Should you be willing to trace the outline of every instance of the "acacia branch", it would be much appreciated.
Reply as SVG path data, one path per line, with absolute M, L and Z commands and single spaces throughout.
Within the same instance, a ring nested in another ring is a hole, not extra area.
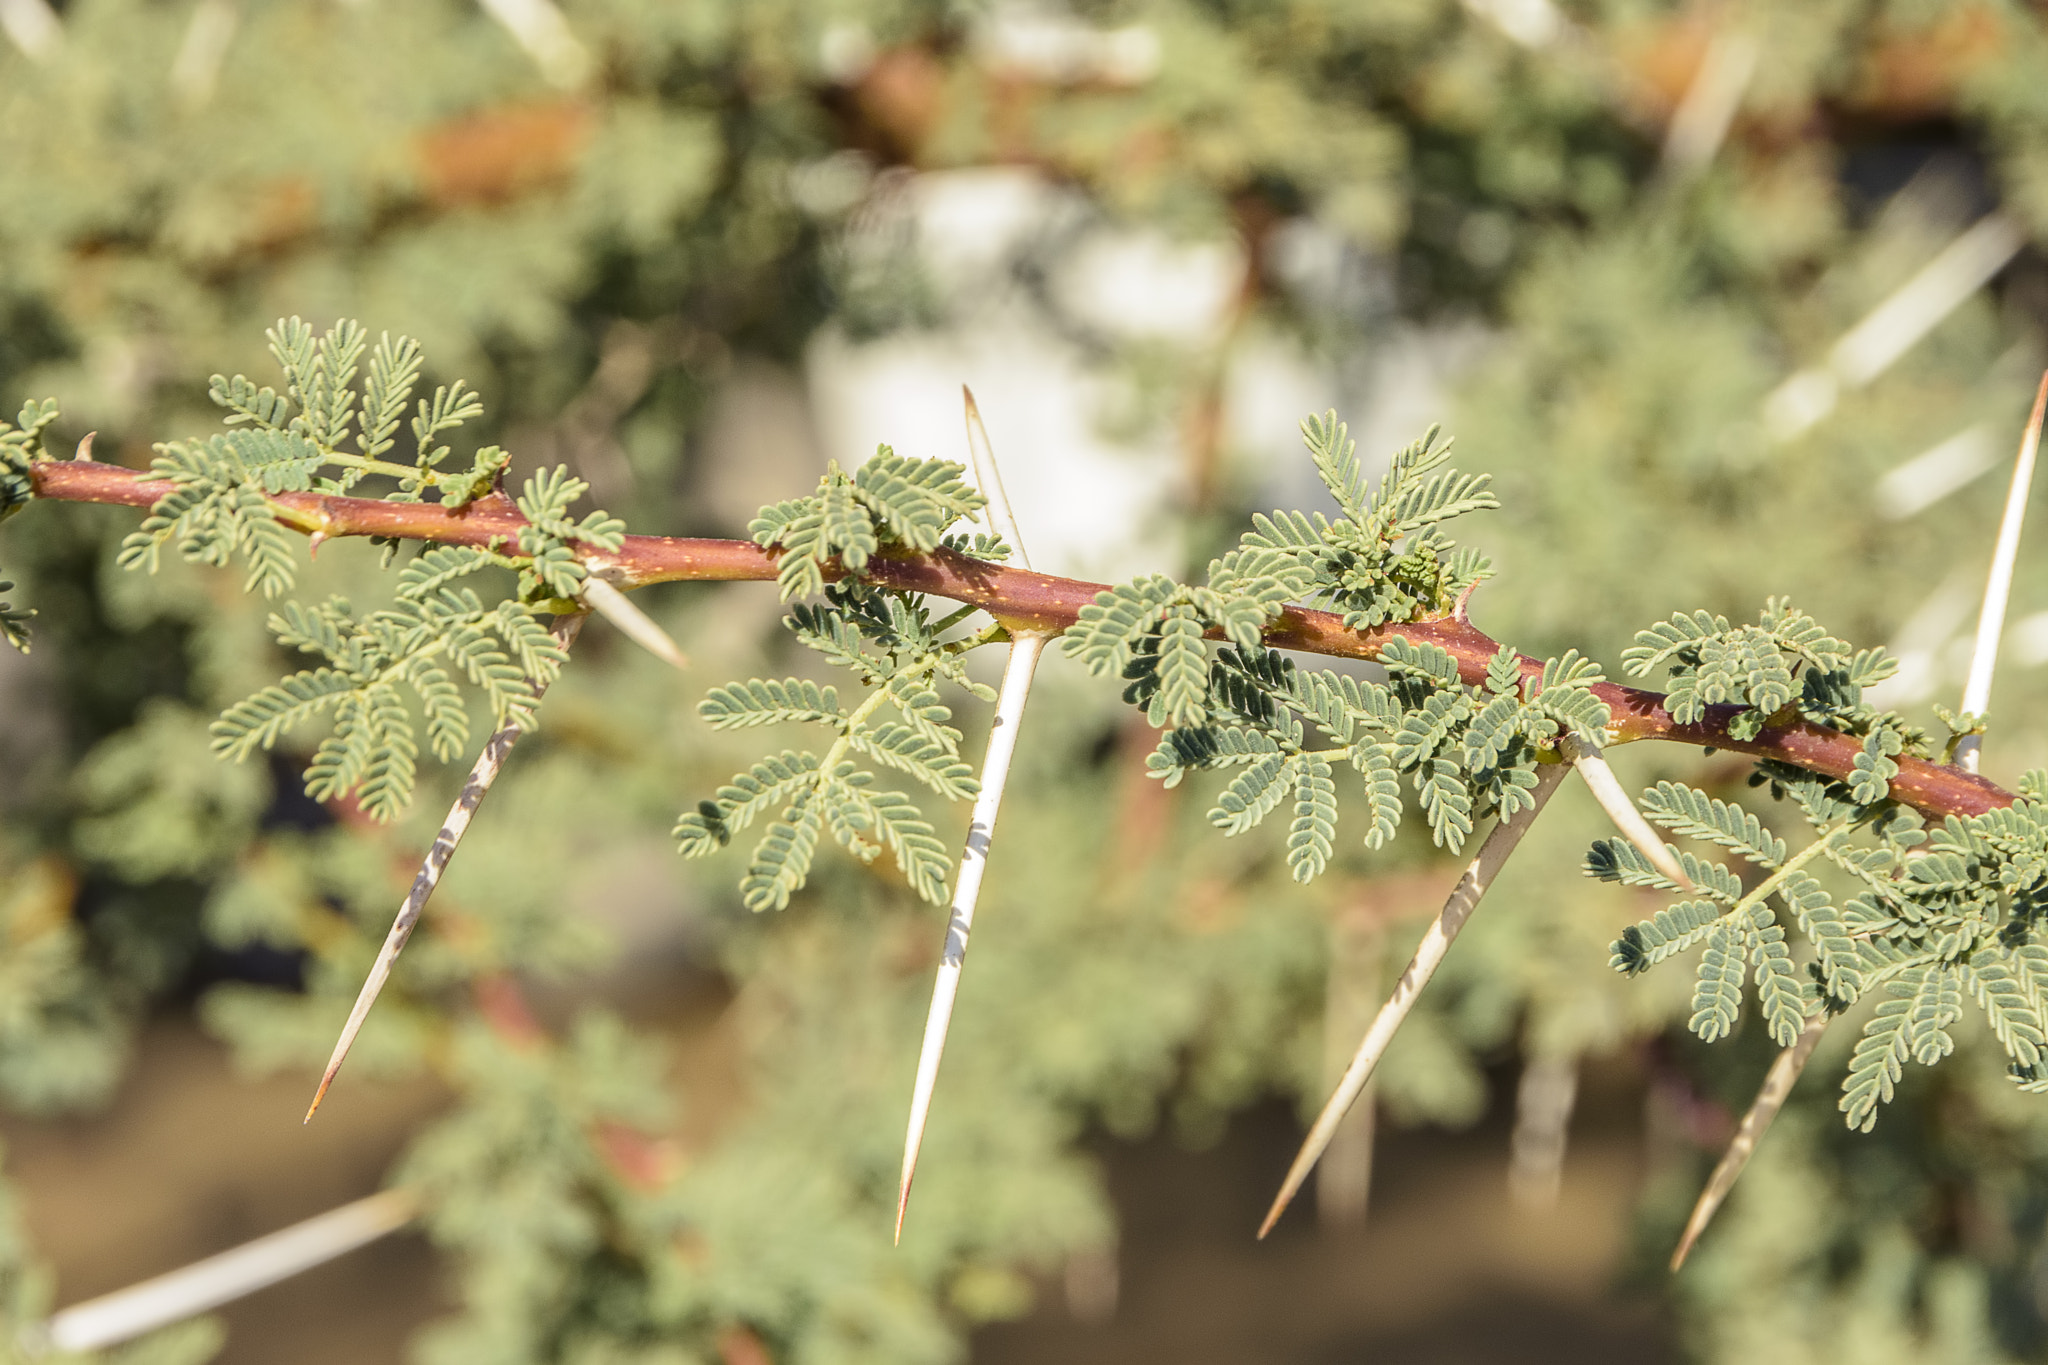
M 1048 634 L 1066 629 L 1107 585 L 1008 568 L 942 549 L 929 554 L 884 554 L 870 558 L 865 576 L 878 584 L 973 604 L 1014 630 Z M 1862 741 L 1796 718 L 1740 740 L 1728 725 L 1742 708 L 1711 705 L 1699 721 L 1682 724 L 1671 717 L 1662 694 L 1606 681 L 1590 689 L 1610 710 L 1609 744 L 1663 740 L 1775 759 L 1837 779 L 1849 777 Z M 496 492 L 456 511 L 428 503 L 399 503 L 304 492 L 284 492 L 269 498 L 282 524 L 327 539 L 364 534 L 488 548 L 513 544 L 526 521 L 509 498 Z M 1500 644 L 1455 616 L 1353 631 L 1334 613 L 1290 606 L 1264 634 L 1273 648 L 1373 660 L 1394 637 L 1441 646 L 1457 661 L 1463 681 L 1480 684 Z M 756 581 L 776 578 L 776 557 L 748 541 L 629 535 L 615 553 L 588 548 L 582 558 L 594 573 L 622 589 L 673 581 Z M 2011 793 L 1964 769 L 1900 755 L 1891 795 L 1928 816 L 1973 815 L 2012 804 Z M 87 461 L 41 460 L 29 465 L 37 496 L 52 500 L 151 507 L 172 485 L 129 469 Z M 1540 661 L 1522 656 L 1524 675 L 1540 673 Z

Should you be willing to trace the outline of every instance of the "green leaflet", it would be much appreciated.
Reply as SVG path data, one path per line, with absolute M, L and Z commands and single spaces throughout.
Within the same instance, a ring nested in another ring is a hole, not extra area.
M 458 509 L 496 486 L 510 458 L 504 450 L 486 446 L 464 471 L 440 471 L 451 451 L 443 438 L 483 412 L 480 400 L 459 381 L 417 401 L 411 427 L 417 447 L 412 465 L 385 460 L 424 363 L 416 341 L 384 335 L 371 350 L 363 327 L 347 319 L 319 335 L 296 317 L 269 330 L 271 349 L 286 377 L 283 391 L 237 376 L 213 375 L 208 395 L 224 412 L 225 433 L 157 445 L 151 473 L 173 486 L 124 544 L 118 561 L 124 568 L 155 570 L 167 545 L 188 561 L 224 567 L 239 556 L 250 570 L 246 587 L 274 598 L 291 589 L 297 576 L 291 536 L 277 521 L 268 497 L 288 492 L 350 493 L 365 476 L 378 475 L 396 480 L 388 501 L 419 502 L 431 487 L 442 506 Z M 576 598 L 585 576 L 580 547 L 617 550 L 624 524 L 598 511 L 572 522 L 566 510 L 587 488 L 560 468 L 538 474 L 525 485 L 517 504 L 528 521 L 506 563 L 519 569 L 521 596 L 534 600 Z
M 1764 868 L 1777 869 L 1786 859 L 1786 843 L 1765 831 L 1758 817 L 1736 805 L 1713 798 L 1695 788 L 1664 780 L 1641 797 L 1642 812 L 1653 822 L 1678 835 L 1705 840 L 1735 851 Z
M 456 677 L 465 678 L 488 703 L 493 726 L 534 723 L 534 685 L 551 681 L 567 656 L 534 611 L 510 600 L 489 605 L 461 580 L 496 567 L 495 557 L 474 548 L 441 546 L 427 550 L 401 573 L 393 606 L 358 618 L 346 601 L 337 598 L 315 608 L 288 600 L 270 619 L 269 628 L 282 645 L 323 658 L 323 665 L 288 676 L 228 708 L 212 726 L 215 753 L 239 761 L 259 749 L 270 749 L 299 725 L 331 712 L 334 730 L 319 745 L 305 776 L 308 794 L 324 801 L 353 793 L 365 811 L 381 821 L 397 817 L 412 799 L 419 743 L 408 692 L 426 719 L 428 748 L 443 762 L 457 758 L 470 738 L 471 723 Z
M 1210 563 L 1207 586 L 1178 585 L 1159 575 L 1147 575 L 1101 592 L 1062 639 L 1063 648 L 1099 675 L 1119 674 L 1130 681 L 1125 699 L 1144 710 L 1154 726 L 1193 727 L 1203 722 L 1201 636 L 1206 629 L 1218 629 L 1244 654 L 1258 653 L 1260 635 L 1290 602 L 1327 604 L 1354 627 L 1371 627 L 1450 610 L 1461 593 L 1489 573 L 1483 558 L 1461 553 L 1432 528 L 1463 513 L 1497 505 L 1483 475 L 1466 477 L 1443 468 L 1449 447 L 1437 444 L 1435 431 L 1394 457 L 1378 487 L 1369 491 L 1346 427 L 1331 413 L 1305 420 L 1301 429 L 1313 464 L 1346 515 L 1337 521 L 1291 512 L 1257 517 L 1237 548 Z
M 1283 800 L 1286 785 L 1299 782 L 1306 762 L 1348 762 L 1360 773 L 1368 815 L 1365 846 L 1381 848 L 1397 831 L 1403 807 L 1399 775 L 1406 773 L 1437 844 L 1458 850 L 1481 818 L 1510 815 L 1533 805 L 1539 751 L 1577 723 L 1559 723 L 1560 714 L 1590 727 L 1594 738 L 1606 723 L 1606 707 L 1589 691 L 1600 671 L 1573 654 L 1552 662 L 1525 686 L 1519 658 L 1504 649 L 1478 690 L 1460 684 L 1455 660 L 1440 648 L 1396 638 L 1386 646 L 1389 684 L 1300 667 L 1274 650 L 1225 647 L 1210 664 L 1200 723 L 1168 730 L 1147 763 L 1150 774 L 1174 786 L 1191 770 L 1245 767 L 1222 791 L 1209 819 L 1228 835 L 1253 828 Z M 1313 816 L 1289 831 L 1295 875 L 1312 878 L 1327 865 L 1322 826 L 1336 824 L 1335 810 L 1312 801 Z M 1170 592 L 1160 579 L 1102 601 L 1096 626 L 1142 594 L 1157 601 Z M 1124 669 L 1136 689 L 1159 677 L 1159 668 L 1135 651 Z M 1158 690 L 1133 698 L 1162 707 Z M 1319 748 L 1310 727 L 1328 744 Z
M 1897 664 L 1879 649 L 1850 653 L 1850 645 L 1827 634 L 1811 617 L 1779 598 L 1771 598 L 1754 625 L 1731 626 L 1727 618 L 1701 611 L 1679 614 L 1637 633 L 1635 645 L 1622 654 L 1629 673 L 1642 677 L 1663 666 L 1669 670 L 1668 710 L 1683 724 L 1699 720 L 1710 705 L 1732 704 L 1742 709 L 1729 723 L 1736 738 L 1754 738 L 1770 718 L 1796 701 L 1807 718 L 1863 736 L 1874 729 L 1895 731 L 1898 745 L 1917 747 L 1925 737 L 1895 717 L 1881 714 L 1861 704 L 1861 688 L 1892 674 Z M 1901 749 L 1876 750 L 1857 787 L 1865 803 L 1882 799 L 1881 786 L 1897 768 L 1886 768 L 1882 758 Z
M 1287 857 L 1291 875 L 1299 884 L 1311 881 L 1327 867 L 1331 855 L 1337 814 L 1336 790 L 1329 763 L 1319 754 L 1305 754 L 1295 760 L 1293 817 L 1287 837 Z
M 798 639 L 855 676 L 869 693 L 849 711 L 835 688 L 803 679 L 749 679 L 711 689 L 698 714 L 717 729 L 733 729 L 785 723 L 820 725 L 834 737 L 824 756 L 792 749 L 753 765 L 677 821 L 674 834 L 684 857 L 708 856 L 761 816 L 775 816 L 756 847 L 740 886 L 742 901 L 751 910 L 782 909 L 806 883 L 824 834 L 865 863 L 887 850 L 916 894 L 932 902 L 944 901 L 951 861 L 932 824 L 906 793 L 881 787 L 863 761 L 906 775 L 948 800 L 969 800 L 980 791 L 935 684 L 946 680 L 988 700 L 994 695 L 966 675 L 961 656 L 985 635 L 949 640 L 918 598 L 847 579 L 823 588 L 823 601 L 796 604 L 786 621 Z M 899 489 L 951 488 L 898 462 L 888 472 Z M 779 509 L 770 507 L 760 520 L 776 521 Z M 800 509 L 779 525 L 811 514 Z
M 765 506 L 749 526 L 750 536 L 765 549 L 780 550 L 778 579 L 783 599 L 812 595 L 824 589 L 826 563 L 836 557 L 848 574 L 861 575 L 871 556 L 892 545 L 923 553 L 938 549 L 957 521 L 974 516 L 986 503 L 964 480 L 965 467 L 949 462 L 906 459 L 883 446 L 850 477 L 832 464 L 812 496 Z M 984 537 L 963 540 L 959 551 L 983 558 L 1001 558 L 1007 551 L 998 538 Z

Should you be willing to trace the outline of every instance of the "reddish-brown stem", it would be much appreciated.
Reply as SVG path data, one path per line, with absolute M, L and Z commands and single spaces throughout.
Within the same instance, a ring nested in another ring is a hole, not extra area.
M 1012 628 L 1054 632 L 1066 628 L 1106 585 L 1008 568 L 942 550 L 926 555 L 891 555 L 872 558 L 866 576 L 884 585 L 974 604 Z M 1683 725 L 1672 718 L 1660 693 L 1603 682 L 1593 690 L 1610 709 L 1612 742 L 1665 740 L 1777 759 L 1832 777 L 1849 777 L 1862 743 L 1850 736 L 1802 721 L 1767 726 L 1751 740 L 1736 739 L 1728 729 L 1738 707 L 1710 706 L 1702 719 Z M 511 501 L 498 492 L 454 512 L 440 507 L 288 491 L 271 497 L 281 522 L 328 539 L 364 534 L 486 547 L 511 544 L 526 522 Z M 1500 644 L 1461 619 L 1450 617 L 1359 631 L 1347 628 L 1334 613 L 1289 607 L 1265 633 L 1274 648 L 1371 660 L 1395 636 L 1437 645 L 1453 655 L 1466 682 L 1479 683 Z M 773 580 L 775 558 L 749 541 L 629 535 L 616 553 L 592 549 L 583 556 L 593 571 L 627 589 L 659 582 Z M 1891 787 L 1895 797 L 1929 816 L 1978 814 L 2012 804 L 2013 796 L 1987 779 L 1953 767 L 1901 755 Z M 46 460 L 29 466 L 36 493 L 45 499 L 148 507 L 170 490 L 170 485 L 125 468 L 86 461 Z M 1524 674 L 1540 669 L 1539 661 L 1522 656 Z

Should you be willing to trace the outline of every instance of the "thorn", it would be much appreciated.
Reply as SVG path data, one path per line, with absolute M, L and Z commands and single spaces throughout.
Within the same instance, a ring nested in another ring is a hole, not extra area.
M 97 430 L 86 433 L 77 444 L 73 457 L 74 461 L 91 461 Z
M 898 1245 L 952 1014 L 982 879 L 1035 668 L 1048 636 L 1014 630 L 981 773 L 981 787 L 970 816 L 969 834 L 962 853 L 943 953 L 922 1042 L 907 1125 L 894 1236 Z M 963 384 L 964 411 L 971 458 L 993 529 L 1009 543 L 1020 567 L 1031 567 L 1007 496 L 991 444 L 971 391 Z
M 898 1244 L 951 1020 L 981 884 L 1034 670 L 1048 637 L 1036 633 L 1013 636 L 984 759 L 980 790 L 971 813 L 968 837 L 962 852 L 944 948 L 921 1046 L 905 1138 L 895 1230 Z
M 1825 1010 L 1809 1019 L 1793 1044 L 1780 1053 L 1729 1145 L 1696 1202 L 1669 1266 L 1673 1273 L 1678 1271 L 1735 1183 L 1796 1082 L 1833 1018 Z
M 309 560 L 317 557 L 318 550 L 329 538 L 327 533 L 323 530 L 316 530 L 309 535 L 308 546 L 308 554 Z
M 1257 1234 L 1262 1241 L 1278 1221 L 1337 1132 L 1346 1112 L 1364 1089 L 1384 1051 L 1487 889 L 1567 771 L 1562 765 L 1545 765 L 1539 772 L 1533 805 L 1496 824 L 1473 857 L 1364 1037 L 1344 1075 L 1311 1128 Z
M 1452 615 L 1453 620 L 1460 624 L 1469 624 L 1468 609 L 1470 600 L 1479 586 L 1479 580 L 1475 579 L 1461 590 L 1453 606 Z
M 477 809 L 498 776 L 509 753 L 523 731 L 517 722 L 509 721 L 489 737 L 426 856 L 363 985 L 329 1059 L 303 1123 L 310 1123 L 357 1037 Z M 558 642 L 566 650 L 580 631 L 585 614 L 558 616 L 552 629 Z M 547 688 L 529 678 L 537 704 Z
M 1627 795 L 1601 753 L 1568 734 L 1559 739 L 1559 751 L 1580 774 L 1593 796 L 1617 827 L 1645 856 L 1656 870 L 1689 893 L 1697 890 L 1670 848 L 1648 823 L 1632 800 Z
M 609 582 L 592 574 L 584 582 L 584 600 L 638 645 L 678 670 L 688 670 L 688 658 L 669 634 Z
M 2048 414 L 2048 373 L 2044 373 L 2020 446 L 1986 584 L 1973 652 L 1962 700 L 1962 711 L 1982 716 L 1988 710 L 1991 685 L 2002 634 L 2022 528 L 2044 422 Z M 1978 771 L 1981 735 L 1967 735 L 1957 744 L 1956 764 L 1971 772 Z
M 205 1312 L 338 1257 L 402 1227 L 419 1213 L 421 1199 L 412 1189 L 393 1189 L 361 1199 L 165 1274 L 57 1312 L 34 1336 L 45 1346 L 65 1354 L 98 1351 Z
M 968 442 L 977 485 L 987 500 L 991 526 L 1012 548 L 1018 566 L 1029 570 L 1031 566 L 1015 516 L 1007 497 L 989 437 L 971 390 L 964 383 L 962 387 Z

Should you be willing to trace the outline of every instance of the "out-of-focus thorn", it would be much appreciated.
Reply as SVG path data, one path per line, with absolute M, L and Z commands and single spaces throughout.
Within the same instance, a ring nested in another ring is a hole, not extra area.
M 1560 763 L 1542 767 L 1533 795 L 1534 803 L 1495 825 L 1465 870 L 1436 920 L 1431 924 L 1389 998 L 1366 1033 L 1341 1081 L 1311 1128 L 1257 1234 L 1263 1240 L 1290 1203 L 1333 1138 L 1347 1110 L 1363 1090 L 1391 1040 L 1505 862 L 1556 789 L 1567 768 Z
M 1780 1053 L 1727 1149 L 1696 1202 L 1669 1266 L 1673 1273 L 1680 1269 L 1755 1151 L 1757 1145 L 1778 1113 L 1833 1018 L 1824 1010 L 1808 1020 L 1795 1042 Z
M 96 434 L 96 430 L 86 433 L 79 441 L 75 449 L 73 459 L 77 461 L 91 461 Z
M 1559 740 L 1559 751 L 1570 761 L 1600 805 L 1617 827 L 1645 856 L 1656 870 L 1676 883 L 1682 891 L 1690 892 L 1696 889 L 1669 847 L 1650 825 L 1623 789 L 1601 753 L 1567 735 Z
M 1731 128 L 1761 54 L 1757 40 L 1746 32 L 1726 27 L 1715 34 L 1668 125 L 1662 151 L 1661 171 L 1669 180 L 1682 181 L 1696 176 L 1713 161 Z
M 319 549 L 329 538 L 325 531 L 316 530 L 309 535 L 308 542 L 308 556 L 309 560 L 316 558 Z
M 0 0 L 0 28 L 22 53 L 35 62 L 45 63 L 54 58 L 62 47 L 63 31 L 59 17 L 46 0 Z
M 578 40 L 554 0 L 478 0 L 485 12 L 502 26 L 529 55 L 549 83 L 566 90 L 583 86 L 595 72 L 595 63 L 589 51 Z
M 239 10 L 233 0 L 199 0 L 192 13 L 170 71 L 170 86 L 176 102 L 187 111 L 200 109 L 212 100 L 222 67 L 239 23 Z
M 1065 1299 L 1070 1314 L 1079 1321 L 1091 1324 L 1105 1323 L 1114 1318 L 1120 1294 L 1120 1276 L 1117 1245 L 1113 1239 L 1106 1244 L 1070 1255 L 1065 1264 L 1062 1278 Z
M 1570 1122 L 1576 1098 L 1578 1066 L 1575 1058 L 1535 1056 L 1526 1063 L 1518 1087 L 1515 1125 L 1512 1133 L 1509 1178 L 1511 1196 L 1519 1207 L 1532 1210 L 1548 1210 L 1556 1205 L 1560 1190 Z
M 1518 45 L 1533 50 L 1549 47 L 1568 34 L 1570 23 L 1550 0 L 1465 0 L 1465 9 L 1489 23 Z
M 1973 482 L 1999 462 L 1998 446 L 1990 424 L 1975 424 L 1888 470 L 1876 483 L 1874 500 L 1880 513 L 1888 520 L 1905 520 Z
M 1986 584 L 1970 666 L 1962 698 L 1962 713 L 1983 716 L 1986 712 L 2006 614 L 2022 529 L 2044 421 L 2048 414 L 2048 373 L 2044 373 L 2026 428 L 2023 432 Z M 1956 747 L 1956 762 L 1970 773 L 1978 770 L 1982 735 L 1964 735 Z
M 1340 1080 L 1356 1040 L 1368 1025 L 1382 989 L 1386 929 L 1362 890 L 1331 922 L 1330 960 L 1326 978 L 1323 1037 L 1323 1084 L 1333 1088 Z M 1373 1086 L 1369 1084 L 1339 1126 L 1321 1163 L 1316 1189 L 1318 1222 L 1326 1229 L 1356 1228 L 1364 1223 L 1369 1207 L 1374 1157 L 1376 1119 Z
M 419 1212 L 419 1199 L 411 1190 L 397 1189 L 370 1196 L 171 1272 L 60 1311 L 41 1329 L 39 1345 L 66 1354 L 100 1350 L 205 1312 L 338 1257 L 402 1227 Z
M 1823 365 L 1794 374 L 1768 396 L 1762 413 L 1767 436 L 1780 444 L 1802 435 L 1833 411 L 1843 388 L 1859 388 L 1878 376 L 2001 270 L 2025 244 L 2025 237 L 2017 222 L 2000 212 L 1989 213 L 1961 234 L 1837 342 Z
M 612 584 L 593 574 L 585 579 L 583 598 L 590 606 L 648 652 L 679 670 L 687 670 L 690 662 L 673 638 Z

